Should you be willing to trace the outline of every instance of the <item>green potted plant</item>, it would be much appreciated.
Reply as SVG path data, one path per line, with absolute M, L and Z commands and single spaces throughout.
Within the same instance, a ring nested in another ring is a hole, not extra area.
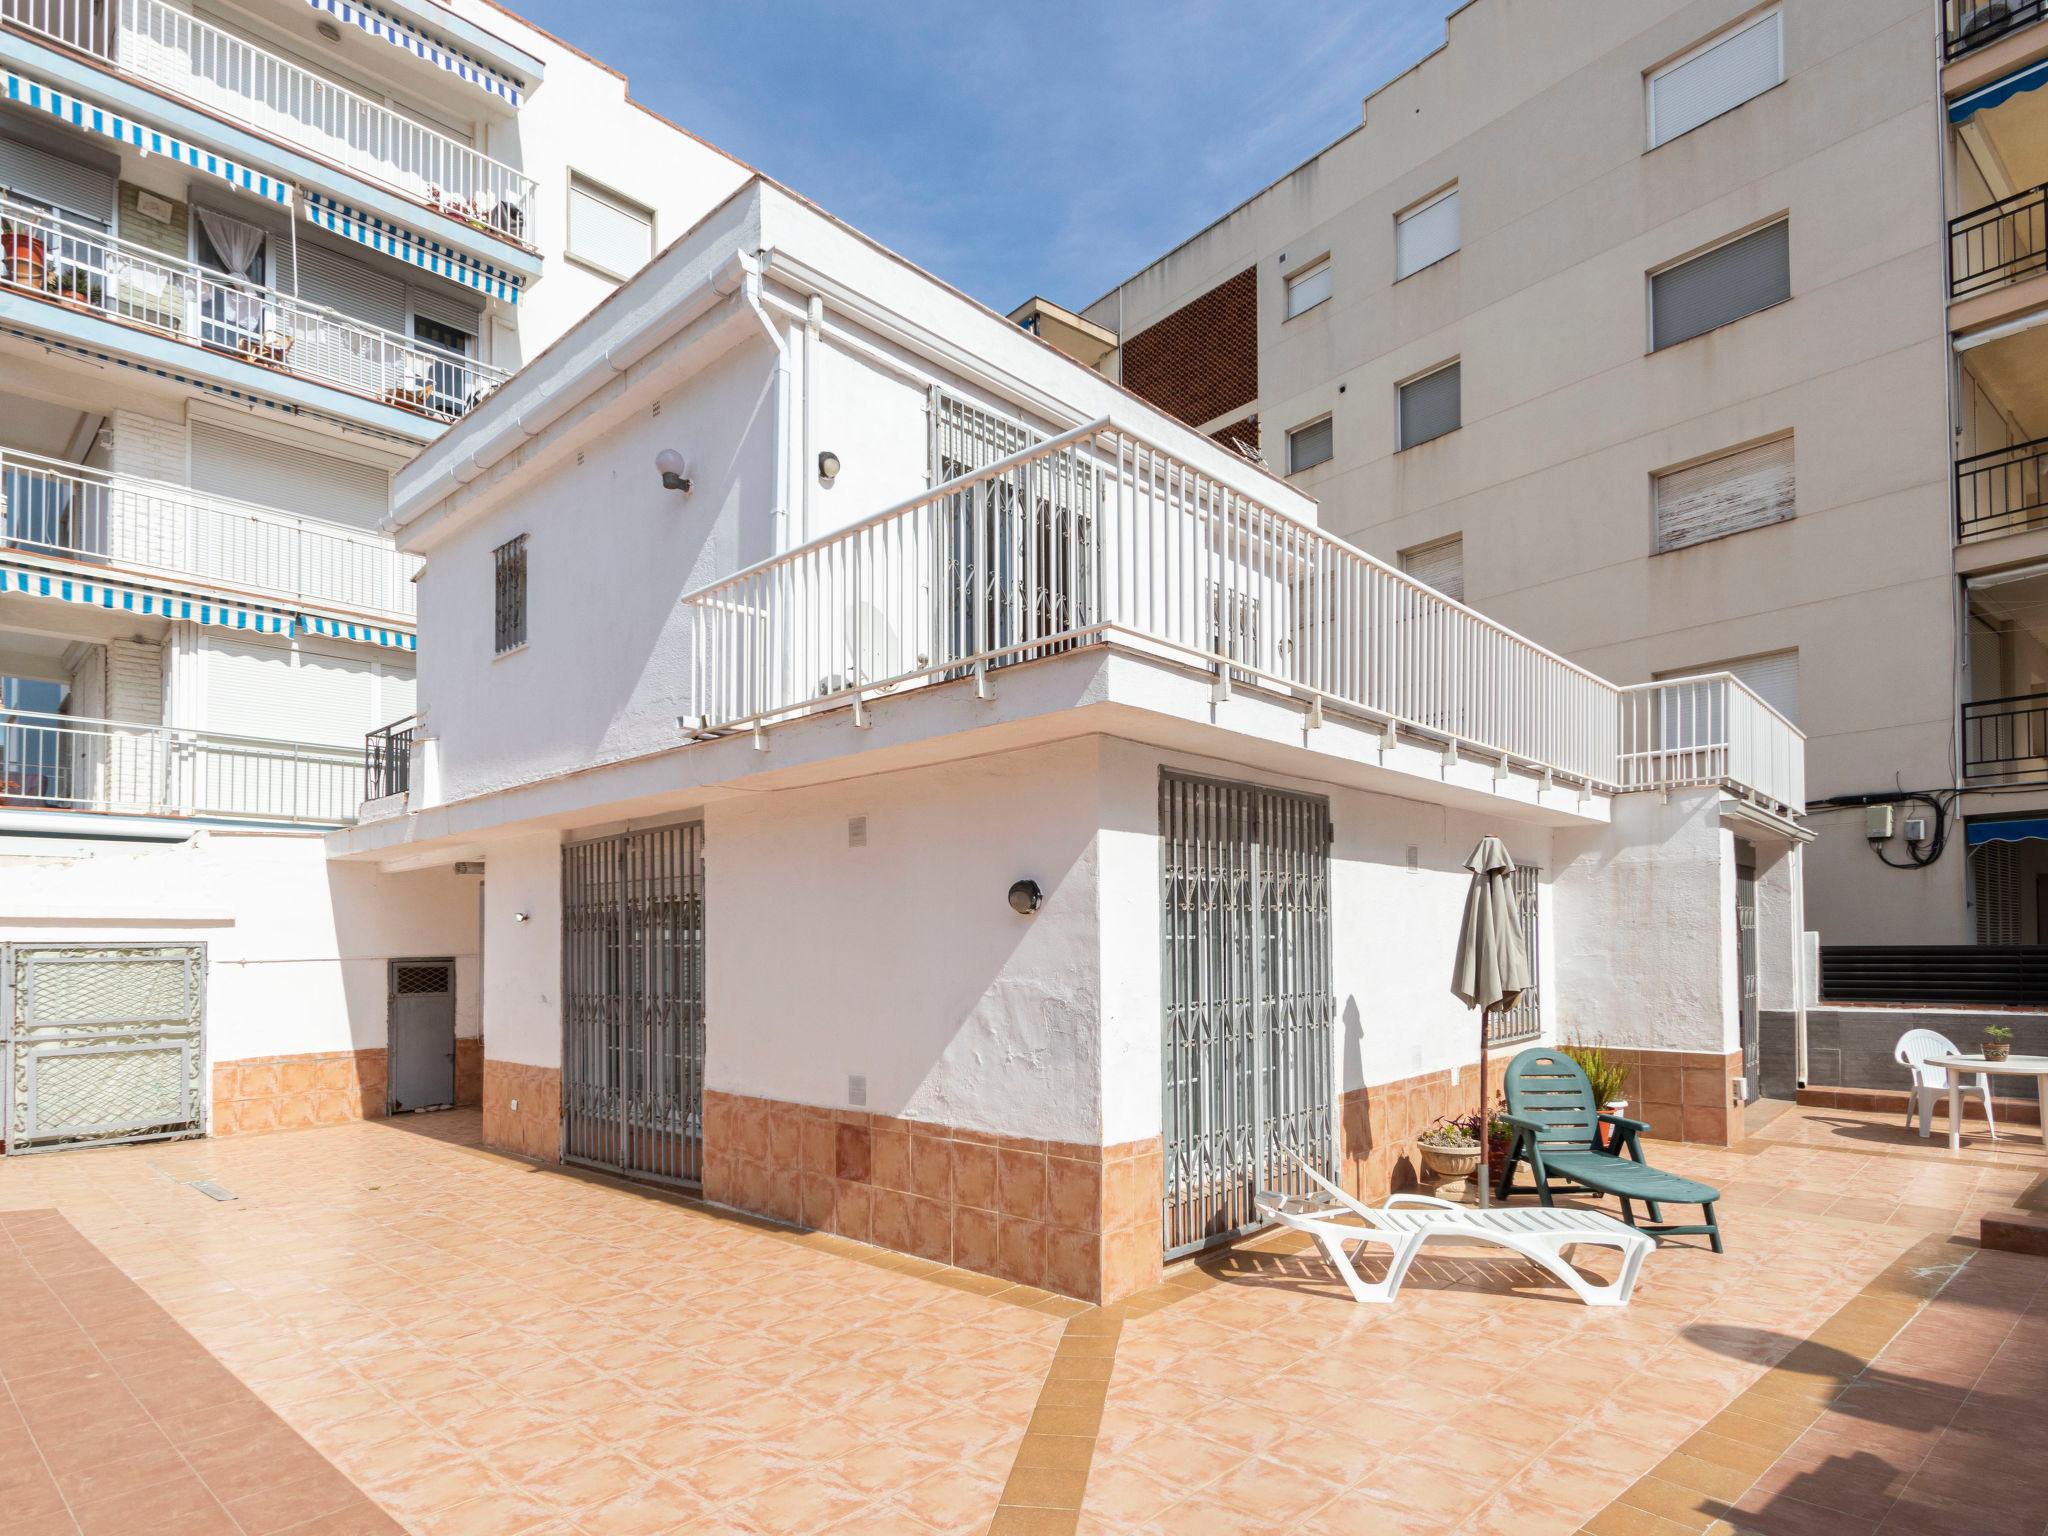
M 1424 1164 L 1432 1174 L 1441 1179 L 1470 1177 L 1478 1167 L 1480 1149 L 1477 1137 L 1467 1121 L 1444 1118 L 1418 1136 L 1418 1144 Z
M 2011 1047 L 2012 1031 L 2009 1027 L 1993 1024 L 1984 1028 L 1983 1055 L 1986 1061 L 2004 1061 L 2008 1059 Z
M 40 289 L 44 283 L 46 252 L 44 241 L 33 225 L 23 220 L 0 218 L 0 279 L 12 284 Z
M 67 306 L 80 309 L 93 309 L 99 307 L 101 299 L 101 287 L 97 278 L 86 269 L 71 264 L 57 266 L 50 274 L 49 289 Z
M 1599 1046 L 1566 1046 L 1563 1052 L 1578 1065 L 1587 1078 L 1596 1104 L 1607 1114 L 1624 1115 L 1629 1103 L 1623 1096 L 1631 1069 L 1606 1055 Z M 1611 1140 L 1612 1127 L 1601 1125 L 1600 1135 L 1603 1146 Z

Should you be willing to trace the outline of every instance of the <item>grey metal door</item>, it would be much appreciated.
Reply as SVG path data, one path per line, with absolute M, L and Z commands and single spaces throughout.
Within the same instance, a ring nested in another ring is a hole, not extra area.
M 0 945 L 0 1065 L 5 1069 L 4 1139 L 10 1155 L 74 1146 L 200 1135 L 203 1130 L 206 1065 L 203 1033 L 206 953 L 203 945 L 96 946 Z
M 1301 1193 L 1307 1183 L 1286 1153 L 1291 1152 L 1326 1174 L 1333 1172 L 1334 1058 L 1328 893 L 1329 815 L 1321 798 L 1167 773 L 1162 779 L 1164 1250 L 1170 1258 L 1228 1238 L 1260 1224 L 1253 1201 L 1261 1188 Z
M 563 853 L 563 1158 L 665 1182 L 699 1184 L 704 1046 L 704 880 L 702 824 L 694 823 L 638 831 L 567 846 Z
M 453 1107 L 455 1100 L 455 968 L 452 959 L 413 959 L 391 961 L 388 976 L 388 1112 L 394 1113 Z
M 1756 1100 L 1760 1091 L 1760 1029 L 1757 954 L 1757 912 L 1755 856 L 1754 846 L 1738 840 L 1736 904 L 1740 997 L 1740 1023 L 1743 1058 L 1744 1103 Z

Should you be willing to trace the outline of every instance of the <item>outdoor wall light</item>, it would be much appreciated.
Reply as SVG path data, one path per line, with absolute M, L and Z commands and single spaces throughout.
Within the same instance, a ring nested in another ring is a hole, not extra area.
M 818 472 L 820 477 L 828 483 L 836 479 L 842 468 L 841 460 L 836 453 L 827 450 L 820 453 L 818 459 Z
M 524 923 L 530 920 L 530 914 L 524 911 L 515 911 L 512 915 L 515 922 L 520 923 Z
M 1018 915 L 1033 915 L 1042 904 L 1042 891 L 1037 882 L 1028 878 L 1014 882 L 1007 894 L 1008 904 Z
M 688 493 L 693 486 L 686 474 L 686 464 L 682 455 L 674 449 L 665 449 L 656 454 L 655 465 L 660 476 L 660 483 L 664 489 Z

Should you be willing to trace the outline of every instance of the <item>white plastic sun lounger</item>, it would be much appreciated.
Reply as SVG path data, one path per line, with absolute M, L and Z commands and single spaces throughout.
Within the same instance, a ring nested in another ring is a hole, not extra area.
M 1319 1201 L 1261 1191 L 1256 1200 L 1259 1209 L 1285 1226 L 1312 1236 L 1357 1301 L 1384 1304 L 1394 1300 L 1409 1268 L 1424 1243 L 1433 1237 L 1490 1243 L 1510 1249 L 1544 1268 L 1591 1306 L 1626 1306 L 1646 1256 L 1656 1247 L 1654 1239 L 1602 1213 L 1555 1207 L 1467 1208 L 1425 1195 L 1395 1194 L 1382 1207 L 1371 1207 L 1353 1198 L 1303 1163 L 1300 1168 L 1324 1194 Z M 1564 1253 L 1577 1243 L 1614 1247 L 1622 1253 L 1621 1275 L 1610 1284 L 1592 1283 L 1565 1261 Z M 1385 1279 L 1368 1283 L 1358 1272 L 1354 1262 L 1369 1244 L 1389 1250 L 1389 1267 Z

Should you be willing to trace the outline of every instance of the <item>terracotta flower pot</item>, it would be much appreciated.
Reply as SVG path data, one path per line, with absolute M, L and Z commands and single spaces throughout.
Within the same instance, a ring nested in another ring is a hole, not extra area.
M 1465 1148 L 1438 1146 L 1422 1142 L 1419 1147 L 1425 1165 L 1431 1173 L 1440 1178 L 1466 1178 L 1476 1172 L 1479 1164 L 1479 1147 L 1473 1146 Z
M 1603 1113 L 1625 1118 L 1630 1102 L 1625 1100 L 1612 1100 L 1602 1106 Z M 1611 1145 L 1616 1132 L 1613 1126 L 1603 1123 L 1598 1127 L 1602 1146 Z
M 1983 1058 L 1988 1061 L 2004 1061 L 2008 1059 L 2010 1051 L 2010 1040 L 1985 1040 L 1983 1047 Z

